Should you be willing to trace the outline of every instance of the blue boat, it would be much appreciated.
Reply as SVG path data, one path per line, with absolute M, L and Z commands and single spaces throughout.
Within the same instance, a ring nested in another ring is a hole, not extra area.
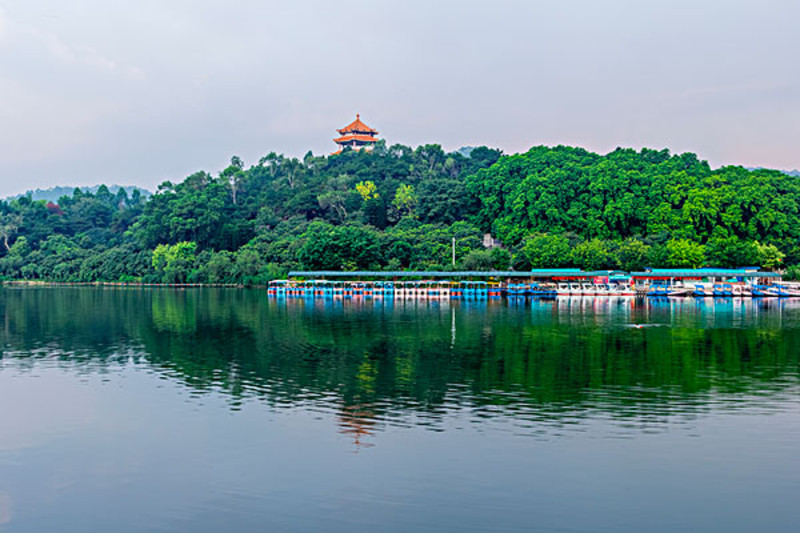
M 657 283 L 649 286 L 647 294 L 648 297 L 658 297 L 681 296 L 685 296 L 693 292 L 691 289 L 685 287 L 663 283 Z
M 715 283 L 713 289 L 713 295 L 717 297 L 729 297 L 733 296 L 733 289 L 730 283 Z
M 693 290 L 692 295 L 696 297 L 707 297 L 713 295 L 709 293 L 708 293 L 706 288 L 704 285 L 700 284 L 696 284 Z

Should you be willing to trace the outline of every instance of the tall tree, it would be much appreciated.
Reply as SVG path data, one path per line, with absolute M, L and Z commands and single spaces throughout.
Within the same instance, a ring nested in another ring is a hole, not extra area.
M 23 222 L 22 216 L 18 214 L 4 214 L 0 216 L 0 237 L 2 237 L 4 246 L 6 251 L 10 251 L 10 247 L 9 240 L 16 234 Z

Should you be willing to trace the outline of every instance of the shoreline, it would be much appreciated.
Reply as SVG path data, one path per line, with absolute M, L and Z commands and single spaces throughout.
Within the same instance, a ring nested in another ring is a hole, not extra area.
M 67 287 L 71 286 L 78 287 L 120 287 L 143 288 L 257 288 L 261 289 L 267 287 L 262 285 L 255 285 L 246 287 L 242 284 L 217 284 L 195 283 L 176 283 L 172 284 L 158 283 L 130 282 L 59 282 L 36 280 L 8 280 L 2 282 L 2 286 L 23 287 Z

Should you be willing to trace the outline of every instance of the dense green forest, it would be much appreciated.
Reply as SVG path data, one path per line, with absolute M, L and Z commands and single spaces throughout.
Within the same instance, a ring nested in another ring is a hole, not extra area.
M 680 267 L 757 265 L 787 271 L 795 278 L 800 260 L 800 179 L 777 171 L 729 166 L 714 170 L 691 153 L 674 155 L 667 151 L 618 149 L 604 156 L 574 147 L 535 147 L 523 154 L 504 156 L 500 151 L 481 146 L 466 152 L 445 153 L 438 144 L 412 148 L 380 142 L 371 153 L 346 150 L 338 155 L 291 158 L 271 152 L 249 167 L 234 155 L 229 166 L 215 175 L 201 170 L 178 183 L 164 182 L 150 198 L 120 188 L 115 194 L 103 185 L 94 193 L 77 190 L 53 203 L 24 197 L 0 203 L 0 274 L 3 278 L 60 281 L 120 281 L 263 284 L 293 269 L 451 269 L 451 239 L 456 238 L 457 268 L 475 270 L 544 267 L 619 268 L 633 271 L 647 266 Z M 504 246 L 487 250 L 482 245 L 483 233 L 492 233 Z

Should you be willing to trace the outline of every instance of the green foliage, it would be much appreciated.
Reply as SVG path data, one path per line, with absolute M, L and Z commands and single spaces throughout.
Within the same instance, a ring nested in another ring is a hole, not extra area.
M 22 217 L 18 214 L 0 214 L 0 237 L 3 241 L 4 248 L 8 251 L 10 250 L 9 240 L 16 234 L 22 224 Z
M 788 281 L 800 281 L 800 265 L 793 265 L 788 268 L 784 274 L 783 278 Z
M 437 224 L 424 224 L 414 219 L 405 218 L 386 232 L 390 254 L 394 254 L 404 266 L 414 269 L 439 269 L 450 268 L 452 261 L 452 242 L 455 238 L 456 261 L 458 261 L 472 250 L 482 250 L 481 231 L 473 225 L 465 222 L 457 222 L 451 225 Z
M 216 174 L 199 171 L 176 183 L 164 182 L 152 196 L 100 186 L 93 192 L 77 189 L 52 204 L 25 196 L 0 204 L 0 277 L 68 281 L 112 281 L 131 279 L 153 282 L 195 281 L 209 283 L 261 284 L 296 268 L 451 269 L 453 237 L 458 265 L 479 269 L 581 267 L 589 269 L 619 268 L 638 271 L 646 266 L 759 266 L 775 269 L 800 264 L 800 179 L 774 171 L 724 167 L 713 171 L 693 154 L 672 155 L 669 151 L 618 149 L 604 156 L 573 147 L 535 147 L 523 154 L 507 156 L 485 147 L 448 153 L 435 143 L 414 148 L 381 142 L 370 152 L 347 151 L 328 157 L 308 153 L 301 159 L 270 153 L 248 168 L 235 155 L 228 166 Z M 483 250 L 482 234 L 488 231 L 508 248 Z
M 470 197 L 467 193 L 463 181 L 456 179 L 432 179 L 421 183 L 419 188 L 420 192 L 417 213 L 422 221 L 432 223 L 440 222 L 449 224 L 459 220 L 463 220 L 469 217 L 473 211 L 472 207 L 473 203 Z
M 502 158 L 495 164 L 466 178 L 466 190 L 481 201 L 476 219 L 484 230 L 491 231 L 504 242 L 514 245 L 531 232 L 572 232 L 585 239 L 598 238 L 620 240 L 641 235 L 667 233 L 675 238 L 691 239 L 703 244 L 713 237 L 733 237 L 745 241 L 761 240 L 770 244 L 790 243 L 800 238 L 800 180 L 774 171 L 761 170 L 749 171 L 740 167 L 725 167 L 713 171 L 692 154 L 672 155 L 667 151 L 618 149 L 604 156 L 580 149 L 559 146 L 554 148 L 536 147 L 526 153 Z
M 490 250 L 472 250 L 459 260 L 458 264 L 456 265 L 459 270 L 475 271 L 508 270 L 511 262 L 511 255 L 509 251 L 501 248 L 495 248 Z
M 372 199 L 377 199 L 379 196 L 375 183 L 371 181 L 364 181 L 356 184 L 356 189 L 362 198 L 364 202 L 366 202 Z
M 578 244 L 572 251 L 572 260 L 575 265 L 585 270 L 590 270 L 613 269 L 615 261 L 613 259 L 613 253 L 606 242 L 600 239 L 594 239 Z
M 347 266 L 366 269 L 375 264 L 380 264 L 382 258 L 381 254 L 380 237 L 377 231 L 366 226 L 351 224 L 340 226 L 335 226 L 322 222 L 315 222 L 310 225 L 303 236 L 305 243 L 298 252 L 298 259 L 306 269 L 317 270 L 341 270 Z
M 620 269 L 629 272 L 640 271 L 647 267 L 649 260 L 650 246 L 635 238 L 629 238 L 619 243 L 616 252 L 616 266 Z
M 244 247 L 236 253 L 235 265 L 238 276 L 242 283 L 249 285 L 257 284 L 259 280 L 258 276 L 261 270 L 263 262 L 257 250 L 251 247 Z
M 14 244 L 10 248 L 8 254 L 9 256 L 23 258 L 27 257 L 31 253 L 31 248 L 26 237 L 23 236 L 18 238 Z
M 761 244 L 756 241 L 755 244 L 757 248 L 759 261 L 758 265 L 768 269 L 774 269 L 782 266 L 786 254 L 782 253 L 774 244 Z
M 512 256 L 511 252 L 505 249 L 501 248 L 493 248 L 490 252 L 490 256 L 492 260 L 493 269 L 498 270 L 508 270 L 511 266 L 512 260 Z
M 747 241 L 743 241 L 735 237 L 726 237 L 724 238 L 712 238 L 708 243 L 706 247 L 706 253 L 709 263 L 719 267 L 731 268 L 756 265 L 760 264 L 760 251 L 757 243 Z
M 197 248 L 197 243 L 193 242 L 184 241 L 171 245 L 163 244 L 156 247 L 152 253 L 152 265 L 156 272 L 161 275 L 161 281 L 165 283 L 183 283 L 187 282 L 195 263 Z
M 458 263 L 457 267 L 459 270 L 476 271 L 488 271 L 494 269 L 494 260 L 489 250 L 472 250 L 465 255 Z
M 687 239 L 672 239 L 666 243 L 667 258 L 667 262 L 665 266 L 676 268 L 700 268 L 705 262 L 705 247 L 697 243 Z
M 544 233 L 537 233 L 529 236 L 524 242 L 523 251 L 529 263 L 532 268 L 549 268 L 566 267 L 571 265 L 571 251 L 568 239 L 562 235 L 555 235 Z
M 413 186 L 404 184 L 401 184 L 396 190 L 392 205 L 403 215 L 407 215 L 411 213 L 417 204 L 417 197 Z
M 203 266 L 205 273 L 205 278 L 208 283 L 225 283 L 234 277 L 234 271 L 233 254 L 228 251 L 219 251 L 221 252 L 212 253 Z
M 386 207 L 381 196 L 369 198 L 364 204 L 363 213 L 364 211 L 364 222 L 379 229 L 384 229 L 387 224 Z

